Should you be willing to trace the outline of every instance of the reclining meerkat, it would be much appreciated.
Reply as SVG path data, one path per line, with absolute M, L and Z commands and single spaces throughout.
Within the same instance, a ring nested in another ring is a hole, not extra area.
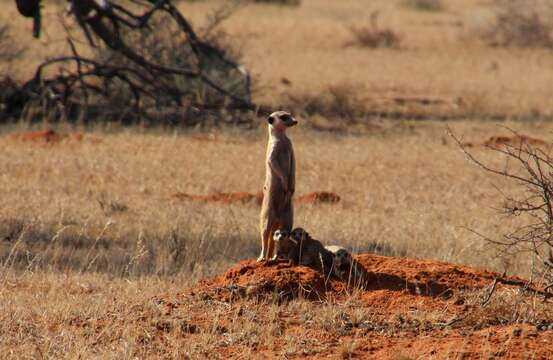
M 340 279 L 344 280 L 348 278 L 353 262 L 354 261 L 350 252 L 345 248 L 340 246 L 334 245 L 329 245 L 324 248 L 333 254 L 333 271 L 334 275 Z
M 320 241 L 311 238 L 307 232 L 301 228 L 297 228 L 290 232 L 279 229 L 274 232 L 274 239 L 276 247 L 276 258 L 287 259 L 290 265 L 305 265 L 323 273 L 326 276 L 334 275 L 337 279 L 348 283 L 348 285 L 360 288 L 364 288 L 369 284 L 370 276 L 363 266 L 354 259 L 349 251 L 343 247 L 339 246 L 323 246 Z
M 297 228 L 290 232 L 287 248 L 287 257 L 290 263 L 294 265 L 298 264 L 308 266 L 329 276 L 332 272 L 334 257 L 332 253 L 325 248 L 320 241 L 314 239 L 302 228 Z
M 317 240 L 312 239 L 304 229 L 300 228 L 296 228 L 291 232 L 280 229 L 276 230 L 273 237 L 275 244 L 276 254 L 276 258 L 281 259 L 285 259 L 289 261 L 290 265 L 295 265 L 299 264 L 306 265 L 315 265 L 320 268 L 321 261 L 321 256 L 323 257 L 323 266 L 328 269 L 332 267 L 332 264 L 336 262 L 333 252 L 335 246 L 325 247 L 333 258 L 331 263 L 326 252 L 321 250 L 322 244 Z M 322 251 L 324 254 L 320 256 L 316 255 Z
M 333 245 L 324 247 L 333 254 L 333 273 L 336 277 L 352 286 L 360 288 L 364 288 L 369 285 L 370 276 L 366 269 L 358 262 L 353 258 L 349 250 L 340 246 Z
M 260 215 L 261 253 L 257 261 L 274 259 L 274 243 L 273 234 L 278 229 L 290 231 L 293 225 L 293 210 L 292 199 L 295 189 L 295 161 L 292 143 L 286 135 L 286 129 L 298 123 L 290 113 L 283 111 L 278 111 L 273 113 L 267 118 L 269 134 L 266 157 L 266 176 L 263 191 L 263 199 Z

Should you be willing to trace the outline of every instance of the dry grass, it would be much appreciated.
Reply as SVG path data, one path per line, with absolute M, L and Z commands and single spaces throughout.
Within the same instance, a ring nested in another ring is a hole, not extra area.
M 553 24 L 550 20 L 553 11 L 553 7 L 547 2 L 536 0 L 531 1 L 498 1 L 496 19 L 494 24 L 481 34 L 484 41 L 491 46 L 500 47 L 540 48 L 553 49 L 553 39 L 552 34 L 553 28 Z
M 10 33 L 8 25 L 2 24 L 0 27 L 0 63 L 8 64 L 23 54 L 24 48 L 19 44 L 15 44 L 14 36 Z
M 349 27 L 354 40 L 345 44 L 348 46 L 356 46 L 370 48 L 399 48 L 401 41 L 401 37 L 393 30 L 389 28 L 378 26 L 378 20 L 379 12 L 376 11 L 371 14 L 370 26 L 357 27 L 355 26 Z
M 350 30 L 355 40 L 347 43 L 347 45 L 356 45 L 361 47 L 374 48 L 395 48 L 399 47 L 401 40 L 400 36 L 396 34 L 393 30 L 386 28 L 382 29 L 370 27 L 351 27 Z
M 323 93 L 313 94 L 308 93 L 297 95 L 290 95 L 286 103 L 286 108 L 293 109 L 295 113 L 299 113 L 309 117 L 316 115 L 339 122 L 339 125 L 351 125 L 357 122 L 362 121 L 366 118 L 368 111 L 366 101 L 358 98 L 358 87 L 350 86 L 343 84 L 331 86 Z
M 139 280 L 120 280 L 98 275 L 26 274 L 3 279 L 0 301 L 3 310 L 0 316 L 0 346 L 6 359 L 31 358 L 90 358 L 115 359 L 148 358 L 185 358 L 320 357 L 335 356 L 345 358 L 368 355 L 378 358 L 413 358 L 418 354 L 432 355 L 433 349 L 441 350 L 436 356 L 457 358 L 468 342 L 481 344 L 479 355 L 486 358 L 502 352 L 509 357 L 509 347 L 519 347 L 517 354 L 532 357 L 537 349 L 516 344 L 518 338 L 531 344 L 531 339 L 541 333 L 542 346 L 552 340 L 546 316 L 551 316 L 551 305 L 538 301 L 531 295 L 516 294 L 514 290 L 499 290 L 485 308 L 477 305 L 486 291 L 460 293 L 455 301 L 464 301 L 469 310 L 461 321 L 450 326 L 446 324 L 456 317 L 459 307 L 452 301 L 428 308 L 428 301 L 421 299 L 419 303 L 384 314 L 362 303 L 355 293 L 347 301 L 316 303 L 300 299 L 279 305 L 272 302 L 247 302 L 225 303 L 178 293 L 188 282 L 179 276 L 171 282 L 150 278 Z M 495 329 L 487 329 L 490 324 L 497 325 Z M 423 339 L 419 345 L 412 339 Z M 434 335 L 441 330 L 440 337 Z
M 404 6 L 405 6 L 412 9 L 423 11 L 440 11 L 444 10 L 444 6 L 441 0 L 404 0 L 403 2 Z
M 148 274 L 167 275 L 182 272 L 195 279 L 218 273 L 239 259 L 255 257 L 258 247 L 257 219 L 259 208 L 254 204 L 202 204 L 180 201 L 171 196 L 176 193 L 204 194 L 216 191 L 224 192 L 243 191 L 255 193 L 262 187 L 265 130 L 252 132 L 225 132 L 209 138 L 180 135 L 144 134 L 134 131 L 95 134 L 96 141 L 66 139 L 60 143 L 47 144 L 23 142 L 10 136 L 0 137 L 1 168 L 5 170 L 0 183 L 6 205 L 0 211 L 1 260 L 7 267 L 15 269 L 99 272 L 120 276 Z M 454 144 L 449 142 L 443 125 L 427 123 L 397 125 L 384 122 L 375 135 L 327 135 L 300 129 L 292 129 L 298 160 L 298 194 L 322 190 L 335 192 L 343 199 L 339 204 L 318 206 L 298 205 L 295 223 L 310 230 L 317 239 L 349 245 L 360 252 L 379 250 L 385 253 L 427 257 L 527 275 L 530 259 L 522 257 L 505 266 L 484 243 L 464 228 L 471 228 L 485 234 L 499 234 L 501 221 L 491 208 L 502 201 L 492 184 L 502 184 L 468 165 Z M 456 123 L 457 132 L 477 142 L 501 131 L 497 126 Z M 537 132 L 530 123 L 520 130 L 529 133 Z M 504 183 L 506 191 L 516 190 L 515 185 Z M 491 156 L 476 149 L 477 154 L 487 159 Z
M 301 0 L 255 0 L 252 2 L 259 3 L 260 3 L 280 5 L 294 6 L 298 6 L 301 4 Z

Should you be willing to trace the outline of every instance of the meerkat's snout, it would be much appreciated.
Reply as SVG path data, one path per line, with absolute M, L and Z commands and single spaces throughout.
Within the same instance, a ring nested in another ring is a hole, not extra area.
M 291 127 L 297 125 L 298 123 L 298 122 L 294 117 L 289 114 L 285 114 L 281 116 L 281 118 L 287 127 Z

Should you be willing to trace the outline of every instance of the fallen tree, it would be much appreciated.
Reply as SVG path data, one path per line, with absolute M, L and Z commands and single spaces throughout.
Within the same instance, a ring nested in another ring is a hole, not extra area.
M 86 44 L 75 38 L 69 26 L 64 24 L 70 53 L 46 60 L 38 66 L 33 77 L 4 99 L 4 116 L 45 117 L 56 120 L 60 119 L 90 121 L 94 119 L 130 121 L 147 120 L 154 122 L 167 121 L 189 125 L 194 125 L 210 116 L 217 121 L 248 122 L 248 116 L 229 116 L 229 112 L 269 112 L 266 108 L 258 106 L 251 101 L 250 77 L 246 69 L 229 55 L 224 48 L 212 42 L 201 39 L 186 19 L 170 0 L 123 0 L 116 2 L 104 0 L 71 0 L 67 9 L 84 34 Z M 24 15 L 34 17 L 34 35 L 40 36 L 40 1 L 16 0 L 19 9 L 26 9 Z M 85 56 L 83 50 L 84 45 L 92 48 L 91 55 Z

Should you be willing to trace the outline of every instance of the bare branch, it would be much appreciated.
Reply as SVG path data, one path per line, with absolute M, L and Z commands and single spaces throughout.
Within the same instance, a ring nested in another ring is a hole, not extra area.
M 501 170 L 489 166 L 480 161 L 467 150 L 455 135 L 448 128 L 448 133 L 457 143 L 469 161 L 490 173 L 514 180 L 525 190 L 526 195 L 514 197 L 505 195 L 503 191 L 499 191 L 505 199 L 502 212 L 510 216 L 522 216 L 526 224 L 520 225 L 510 233 L 504 234 L 501 240 L 495 240 L 471 230 L 490 243 L 498 247 L 501 253 L 507 256 L 523 253 L 532 253 L 534 258 L 540 262 L 541 267 L 533 267 L 543 278 L 551 282 L 553 278 L 551 271 L 553 267 L 553 185 L 553 158 L 544 152 L 523 141 L 524 137 L 509 129 L 517 138 L 521 140 L 518 146 L 506 145 L 502 147 L 489 147 L 489 149 L 503 156 L 505 160 L 505 167 Z M 511 170 L 507 164 L 510 160 L 514 162 L 515 169 Z
M 174 113 L 186 111 L 192 107 L 198 111 L 213 110 L 234 110 L 267 113 L 273 109 L 251 102 L 250 77 L 246 69 L 215 44 L 200 38 L 187 20 L 169 0 L 124 0 L 113 3 L 108 0 L 70 0 L 70 9 L 94 54 L 89 57 L 82 56 L 82 46 L 71 37 L 70 29 L 64 26 L 67 35 L 70 54 L 46 60 L 37 67 L 34 77 L 21 88 L 25 99 L 39 102 L 42 108 L 57 106 L 69 111 L 77 105 L 86 107 L 107 108 L 106 104 L 117 104 L 118 108 L 129 107 L 136 116 L 150 116 L 152 112 L 162 112 L 172 108 Z M 208 32 L 229 16 L 235 4 L 212 15 L 212 27 L 207 28 Z M 53 68 L 58 70 L 58 76 L 45 77 Z M 46 93 L 52 94 L 49 99 L 44 97 Z

